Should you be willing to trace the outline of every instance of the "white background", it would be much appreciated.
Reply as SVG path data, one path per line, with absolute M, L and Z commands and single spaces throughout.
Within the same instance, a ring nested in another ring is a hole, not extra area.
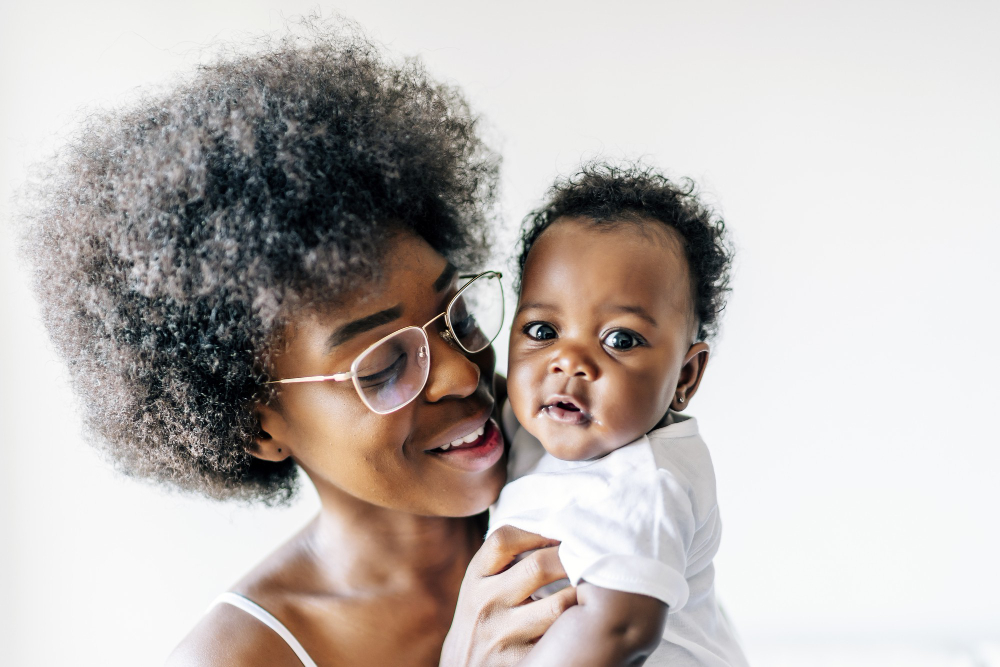
M 986 1 L 696 2 L 358 2 L 321 5 L 353 17 L 396 53 L 420 55 L 437 76 L 464 87 L 504 157 L 504 216 L 513 227 L 555 178 L 589 157 L 643 156 L 677 176 L 692 175 L 724 214 L 740 251 L 733 296 L 707 377 L 693 407 L 715 457 L 726 534 L 717 563 L 719 588 L 755 664 L 963 665 L 995 659 L 1000 635 L 1000 562 L 997 408 L 1000 263 L 1000 4 Z M 19 270 L 9 232 L 3 231 L 0 261 L 0 424 L 0 663 L 7 665 L 131 665 L 159 663 L 215 595 L 311 516 L 316 502 L 309 493 L 288 511 L 248 510 L 185 498 L 118 477 L 84 444 L 64 371 L 50 350 Z M 85 109 L 126 102 L 137 88 L 191 69 L 210 44 L 271 30 L 317 5 L 298 1 L 3 2 L 0 24 L 0 211 L 8 219 L 11 195 L 30 164 L 47 154 Z

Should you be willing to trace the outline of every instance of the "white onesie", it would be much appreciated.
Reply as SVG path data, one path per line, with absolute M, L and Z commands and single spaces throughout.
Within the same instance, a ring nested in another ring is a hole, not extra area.
M 599 587 L 656 597 L 670 607 L 662 642 L 645 665 L 744 667 L 747 661 L 715 599 L 713 562 L 722 534 L 717 504 L 714 472 L 708 449 L 699 434 L 696 419 L 671 412 L 672 423 L 592 461 L 562 461 L 544 452 L 539 442 L 517 424 L 509 405 L 504 406 L 504 426 L 514 432 L 509 466 L 512 480 L 505 486 L 490 515 L 490 533 L 504 523 L 560 541 L 559 558 L 573 586 L 584 580 Z

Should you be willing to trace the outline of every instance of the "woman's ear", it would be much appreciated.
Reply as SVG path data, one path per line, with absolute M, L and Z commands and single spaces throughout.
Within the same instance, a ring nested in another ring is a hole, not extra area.
M 689 405 L 699 386 L 708 362 L 710 348 L 706 342 L 698 342 L 691 346 L 685 356 L 671 406 L 673 410 L 680 411 Z
M 256 458 L 267 461 L 278 462 L 285 460 L 292 454 L 287 441 L 287 423 L 280 411 L 272 405 L 258 405 L 254 411 L 259 424 L 259 432 L 250 448 L 249 453 Z

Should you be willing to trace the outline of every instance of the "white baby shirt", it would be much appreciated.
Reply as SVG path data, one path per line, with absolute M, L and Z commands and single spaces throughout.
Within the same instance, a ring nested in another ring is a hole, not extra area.
M 584 580 L 600 587 L 656 597 L 670 607 L 662 643 L 645 664 L 654 665 L 731 667 L 748 664 L 715 599 L 713 558 L 720 544 L 721 526 L 717 505 L 714 472 L 708 449 L 699 434 L 696 419 L 671 412 L 672 422 L 599 459 L 589 461 L 562 461 L 544 452 L 539 442 L 517 424 L 507 404 L 504 410 L 504 426 L 516 428 L 511 448 L 510 477 L 490 515 L 490 533 L 504 523 L 560 541 L 558 555 L 573 586 Z

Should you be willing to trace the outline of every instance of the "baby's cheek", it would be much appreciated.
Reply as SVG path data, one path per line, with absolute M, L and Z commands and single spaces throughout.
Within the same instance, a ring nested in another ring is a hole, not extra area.
M 518 363 L 513 358 L 509 368 L 507 384 L 508 398 L 516 416 L 521 424 L 525 424 L 533 416 L 534 410 L 532 406 L 536 402 L 533 396 L 533 386 L 538 383 L 532 380 L 530 368 L 526 364 Z
M 619 409 L 614 411 L 616 417 L 614 426 L 615 438 L 622 445 L 632 441 L 647 433 L 660 419 L 663 414 L 660 410 L 660 402 L 654 392 L 634 392 L 621 398 L 625 399 L 619 403 Z

